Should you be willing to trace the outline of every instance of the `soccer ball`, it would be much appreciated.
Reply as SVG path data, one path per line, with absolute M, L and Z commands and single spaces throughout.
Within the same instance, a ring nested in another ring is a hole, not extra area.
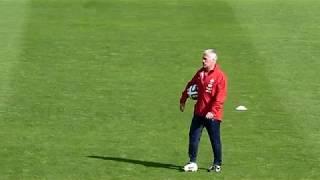
M 198 88 L 196 84 L 195 84 L 193 85 L 192 85 L 188 88 L 187 93 L 190 99 L 191 98 L 193 100 L 197 100 L 198 94 L 198 90 L 197 92 Z

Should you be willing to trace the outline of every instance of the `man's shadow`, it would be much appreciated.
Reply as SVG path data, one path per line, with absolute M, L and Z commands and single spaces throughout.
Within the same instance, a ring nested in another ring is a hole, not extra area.
M 99 156 L 86 156 L 89 158 L 101 159 L 102 160 L 114 161 L 128 163 L 142 165 L 148 167 L 161 168 L 172 169 L 180 171 L 183 171 L 181 166 L 175 165 L 174 164 L 162 163 L 150 161 L 145 161 L 132 159 L 124 158 L 115 157 Z

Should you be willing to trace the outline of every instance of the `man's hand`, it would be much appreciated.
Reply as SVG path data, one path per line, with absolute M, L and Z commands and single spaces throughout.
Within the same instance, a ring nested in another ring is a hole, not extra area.
M 214 114 L 212 112 L 208 112 L 206 115 L 206 119 L 210 119 L 213 120 L 214 118 Z
M 184 112 L 185 107 L 185 103 L 180 103 L 180 111 L 183 112 Z

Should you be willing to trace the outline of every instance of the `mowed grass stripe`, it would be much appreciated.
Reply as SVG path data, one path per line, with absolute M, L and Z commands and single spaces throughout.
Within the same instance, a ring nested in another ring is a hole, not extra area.
M 23 48 L 22 45 L 23 37 L 25 32 L 25 28 L 28 10 L 28 0 L 23 0 L 19 1 L 0 1 L 0 48 L 0 118 L 0 136 L 1 146 L 0 151 L 1 163 L 0 167 L 1 171 L 0 179 L 9 179 L 18 174 L 19 176 L 24 173 L 20 167 L 23 162 L 20 155 L 24 150 L 22 148 L 17 151 L 11 148 L 17 145 L 17 139 L 20 138 L 16 133 L 15 128 L 17 126 L 12 126 L 6 116 L 8 111 L 12 110 L 9 103 L 15 96 L 14 90 L 15 72 L 16 74 L 15 68 L 20 63 L 20 54 Z
M 7 98 L 9 98 L 11 94 L 10 82 L 12 74 L 11 71 L 14 66 L 18 63 L 18 59 L 21 47 L 21 41 L 24 31 L 25 19 L 26 11 L 28 0 L 23 1 L 18 1 L 14 2 L 6 1 L 0 1 L 0 5 L 1 9 L 0 14 L 1 19 L 0 24 L 0 39 L 1 37 L 0 45 L 1 49 L 0 50 L 1 59 L 0 60 L 0 79 L 1 83 L 0 90 L 0 109 L 1 115 L 3 111 L 5 111 L 6 102 Z
M 245 24 L 250 34 L 254 45 L 261 56 L 265 58 L 265 71 L 273 91 L 277 98 L 273 100 L 273 104 L 281 104 L 287 117 L 279 118 L 275 124 L 277 131 L 283 133 L 283 136 L 288 136 L 286 141 L 279 147 L 284 155 L 292 159 L 290 165 L 294 168 L 293 172 L 299 172 L 302 163 L 304 167 L 309 167 L 302 172 L 307 178 L 315 178 L 320 176 L 316 171 L 319 160 L 319 145 L 318 141 L 319 123 L 316 117 L 319 115 L 319 102 L 317 97 L 319 93 L 319 80 L 315 78 L 319 70 L 319 63 L 316 59 L 320 56 L 318 50 L 320 43 L 320 36 L 317 34 L 318 22 L 317 16 L 320 3 L 312 1 L 301 2 L 299 1 L 291 1 L 291 3 L 275 2 L 264 2 L 264 9 L 260 11 L 249 11 L 252 13 L 244 14 L 241 13 L 243 9 L 238 9 L 239 20 Z M 285 164 L 286 160 L 281 162 Z M 286 145 L 286 148 L 281 147 Z

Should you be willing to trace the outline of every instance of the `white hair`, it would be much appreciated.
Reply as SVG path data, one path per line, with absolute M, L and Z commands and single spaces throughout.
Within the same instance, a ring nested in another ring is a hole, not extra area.
M 205 50 L 204 50 L 203 54 L 207 55 L 212 59 L 216 61 L 218 60 L 218 57 L 215 49 L 207 49 Z

